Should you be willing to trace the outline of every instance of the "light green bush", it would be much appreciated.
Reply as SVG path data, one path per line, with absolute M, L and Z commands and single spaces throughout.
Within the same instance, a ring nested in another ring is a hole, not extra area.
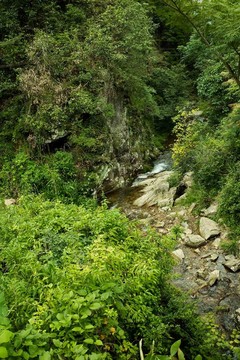
M 200 344 L 205 334 L 204 325 L 196 315 L 193 308 L 185 299 L 170 283 L 170 274 L 174 259 L 169 255 L 175 244 L 176 233 L 161 239 L 154 231 L 149 230 L 144 236 L 139 229 L 116 210 L 108 210 L 106 206 L 89 209 L 74 205 L 65 205 L 59 202 L 44 201 L 42 197 L 24 197 L 16 206 L 0 208 L 0 261 L 1 267 L 0 276 L 1 290 L 5 292 L 11 326 L 7 328 L 15 334 L 8 350 L 11 358 L 21 359 L 38 358 L 44 360 L 65 357 L 75 359 L 136 359 L 138 341 L 143 337 L 145 348 L 149 350 L 154 339 L 157 353 L 165 353 L 174 339 L 182 338 L 183 350 L 188 346 L 191 350 L 191 354 L 198 353 Z M 204 352 L 209 352 L 209 347 Z

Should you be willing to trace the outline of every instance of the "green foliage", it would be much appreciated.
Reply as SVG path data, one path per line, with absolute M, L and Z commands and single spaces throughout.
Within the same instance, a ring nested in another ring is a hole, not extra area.
M 194 33 L 195 33 L 209 53 L 207 60 L 212 59 L 216 62 L 220 62 L 228 72 L 230 78 L 239 86 L 240 84 L 238 67 L 239 57 L 239 49 L 240 41 L 239 34 L 237 30 L 238 26 L 237 14 L 239 13 L 239 5 L 231 0 L 214 1 L 210 0 L 202 1 L 200 2 L 196 0 L 190 2 L 183 0 L 179 1 L 167 0 L 162 0 L 162 3 L 167 7 L 180 16 L 191 26 Z M 212 17 L 213 12 L 215 16 L 213 21 Z
M 155 99 L 158 106 L 157 111 L 155 115 L 155 128 L 159 131 L 163 131 L 164 127 L 167 129 L 171 128 L 172 124 L 171 118 L 175 116 L 177 112 L 176 109 L 177 105 L 180 106 L 185 101 L 185 97 L 188 96 L 189 91 L 190 87 L 190 83 L 187 76 L 185 67 L 180 64 L 175 64 L 169 65 L 166 62 L 160 61 L 159 67 L 155 69 L 152 76 L 151 83 L 155 91 Z
M 151 135 L 152 119 L 158 112 L 158 105 L 155 99 L 155 91 L 150 83 L 151 76 L 157 63 L 156 51 L 152 34 L 154 28 L 145 5 L 135 0 L 93 1 L 75 1 L 61 2 L 54 0 L 37 3 L 19 1 L 12 6 L 3 1 L 0 17 L 2 36 L 0 40 L 1 63 L 0 68 L 1 127 L 0 131 L 1 153 L 4 157 L 3 174 L 16 167 L 15 161 L 28 149 L 29 161 L 25 160 L 29 175 L 14 174 L 16 180 L 10 179 L 8 193 L 17 194 L 33 190 L 38 194 L 41 182 L 49 198 L 56 197 L 73 201 L 77 191 L 73 179 L 69 179 L 69 189 L 59 178 L 59 171 L 55 168 L 51 177 L 47 166 L 52 167 L 52 157 L 44 156 L 54 141 L 59 138 L 59 134 L 68 137 L 67 149 L 74 154 L 74 162 L 78 169 L 78 176 L 83 184 L 83 192 L 87 195 L 93 191 L 86 188 L 96 182 L 93 175 L 102 164 L 109 163 L 114 156 L 122 159 L 122 153 L 130 150 L 125 145 L 115 140 L 118 134 L 116 130 L 127 115 L 125 128 L 134 151 L 136 135 L 152 149 Z M 145 122 L 149 133 L 143 136 L 142 126 Z M 44 178 L 40 179 L 40 167 Z
M 174 171 L 172 175 L 170 175 L 169 179 L 168 177 L 168 181 L 171 189 L 172 186 L 173 187 L 177 187 L 179 184 L 182 178 L 182 176 L 180 172 L 176 171 Z
M 71 153 L 59 151 L 54 154 L 47 156 L 41 160 L 36 161 L 29 156 L 27 152 L 22 151 L 18 153 L 12 161 L 5 162 L 0 172 L 0 176 L 1 192 L 6 196 L 10 196 L 17 197 L 23 194 L 33 193 L 37 194 L 42 193 L 49 199 L 60 199 L 66 202 L 78 202 L 79 196 L 82 195 L 86 195 L 82 183 L 82 189 L 77 177 L 77 170 Z M 89 185 L 88 190 L 90 193 L 91 189 Z
M 194 175 L 195 185 L 188 197 L 188 201 L 192 201 L 196 202 L 201 206 L 209 204 L 214 197 L 218 195 L 219 199 L 219 215 L 228 226 L 237 233 L 239 222 L 239 175 L 239 157 L 240 153 L 239 142 L 239 109 L 236 107 L 227 117 L 223 119 L 218 127 L 213 130 L 209 124 L 199 123 L 195 119 L 195 123 L 188 120 L 185 126 L 182 117 L 178 121 L 175 130 L 177 133 L 177 140 L 173 148 L 175 162 L 181 171 L 194 170 Z
M 221 185 L 228 161 L 228 154 L 225 142 L 221 139 L 216 139 L 210 135 L 208 138 L 207 135 L 205 141 L 202 141 L 200 146 L 195 149 L 194 158 L 195 156 L 194 173 L 194 177 L 197 182 L 201 184 L 205 191 L 218 190 Z M 208 154 L 208 161 L 206 161 L 206 157 Z
M 229 235 L 227 240 L 224 240 L 222 244 L 221 243 L 221 247 L 226 253 L 236 255 L 234 256 L 239 256 L 240 250 L 238 236 L 239 230 L 238 226 L 231 229 L 233 229 L 231 233 Z
M 227 91 L 226 83 L 225 85 L 224 81 L 223 72 L 223 68 L 221 64 L 214 62 L 211 64 L 209 61 L 207 65 L 202 71 L 200 75 L 197 80 L 197 88 L 198 94 L 203 100 L 207 100 L 210 105 L 214 110 L 215 116 L 219 114 L 219 115 L 229 112 L 228 103 L 234 102 L 234 99 L 229 96 L 230 95 Z
M 40 197 L 24 197 L 17 206 L 1 207 L 0 246 L 0 273 L 1 289 L 9 289 L 5 293 L 13 337 L 8 347 L 9 355 L 20 359 L 66 357 L 78 359 L 94 359 L 101 358 L 135 359 L 138 350 L 135 345 L 140 338 L 144 339 L 145 347 L 149 349 L 153 340 L 156 340 L 156 353 L 165 352 L 170 345 L 170 338 L 176 339 L 181 337 L 186 345 L 191 332 L 191 351 L 196 354 L 200 340 L 205 334 L 204 326 L 196 316 L 192 307 L 188 305 L 182 295 L 170 285 L 170 270 L 173 264 L 173 259 L 169 252 L 175 245 L 176 232 L 162 239 L 152 230 L 143 236 L 138 229 L 116 210 L 109 210 L 104 206 L 88 210 L 83 207 L 45 201 Z
M 40 13 L 48 13 L 48 21 L 33 25 L 36 29 L 32 35 L 28 34 L 31 28 L 27 31 L 27 27 L 20 30 L 18 45 L 24 54 L 23 58 L 27 61 L 27 66 L 20 66 L 17 71 L 18 75 L 16 85 L 21 94 L 20 98 L 22 109 L 10 119 L 3 115 L 5 126 L 7 121 L 11 121 L 15 130 L 16 137 L 22 137 L 21 130 L 25 133 L 29 132 L 36 137 L 37 144 L 41 144 L 52 134 L 57 131 L 75 131 L 75 127 L 87 118 L 92 122 L 96 116 L 99 124 L 106 121 L 105 116 L 109 115 L 108 105 L 115 101 L 115 97 L 123 91 L 126 97 L 131 98 L 133 109 L 142 112 L 148 106 L 144 98 L 147 92 L 151 104 L 153 104 L 151 90 L 146 83 L 150 73 L 150 63 L 154 62 L 153 39 L 151 34 L 152 25 L 144 6 L 133 0 L 129 1 L 122 0 L 97 6 L 94 2 L 87 5 L 70 3 L 62 8 L 54 1 L 33 7 L 30 12 L 31 5 L 27 3 L 23 6 L 27 21 L 34 20 L 35 15 L 39 21 Z M 6 56 L 4 60 L 7 68 L 10 61 L 10 46 L 5 39 L 1 44 L 6 50 Z M 17 62 L 16 55 L 11 54 L 11 62 Z M 5 33 L 13 31 L 5 27 Z M 18 41 L 16 35 L 12 35 L 14 40 Z M 22 5 L 17 4 L 15 11 Z M 138 103 L 134 104 L 138 96 Z M 6 8 L 6 14 L 10 15 Z M 10 79 L 14 82 L 14 76 Z M 142 101 L 143 109 L 140 108 Z
M 9 357 L 9 350 L 11 341 L 14 335 L 13 332 L 12 332 L 8 330 L 10 323 L 8 319 L 8 310 L 5 301 L 4 295 L 2 291 L 0 291 L 0 359 L 4 359 Z
M 240 163 L 238 162 L 234 165 L 234 169 L 230 169 L 229 175 L 227 177 L 220 193 L 219 199 L 219 203 L 220 207 L 219 214 L 227 225 L 233 228 L 238 228 L 240 220 L 240 203 L 239 199 L 240 193 Z
M 180 172 L 185 172 L 191 169 L 193 157 L 193 150 L 199 137 L 203 134 L 204 126 L 201 115 L 201 111 L 193 106 L 194 105 L 190 103 L 179 109 L 178 115 L 173 118 L 173 121 L 175 125 L 173 131 L 176 137 L 173 147 L 173 158 L 175 166 L 179 168 Z

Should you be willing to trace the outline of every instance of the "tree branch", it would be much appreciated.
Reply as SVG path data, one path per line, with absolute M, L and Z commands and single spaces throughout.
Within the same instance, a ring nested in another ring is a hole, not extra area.
M 213 49 L 211 44 L 206 37 L 199 28 L 190 17 L 190 16 L 185 13 L 179 6 L 176 1 L 177 0 L 171 0 L 172 3 L 166 2 L 168 1 L 161 0 L 162 4 L 176 11 L 186 19 L 195 30 L 202 40 L 205 45 L 210 48 L 215 52 L 217 58 L 221 61 L 228 71 L 231 76 L 236 82 L 239 87 L 240 87 L 240 79 L 239 74 L 236 74 L 232 67 L 230 63 L 226 61 L 222 55 L 220 53 Z

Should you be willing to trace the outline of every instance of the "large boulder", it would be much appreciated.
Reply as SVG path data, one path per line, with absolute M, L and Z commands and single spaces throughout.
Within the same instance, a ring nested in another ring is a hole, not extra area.
M 157 175 L 153 178 L 149 178 L 141 183 L 143 195 L 134 201 L 134 205 L 140 207 L 145 206 L 151 206 L 156 205 L 162 208 L 163 207 L 167 206 L 171 207 L 173 204 L 173 199 L 176 189 L 170 187 L 168 180 L 169 177 L 172 173 L 172 171 L 164 171 Z
M 218 224 L 214 221 L 210 219 L 205 217 L 201 217 L 200 219 L 199 228 L 200 235 L 206 240 L 210 239 L 210 238 L 218 236 L 220 233 L 221 232 Z
M 185 245 L 186 245 L 193 248 L 197 248 L 201 246 L 206 244 L 206 240 L 202 237 L 200 235 L 196 235 L 192 234 L 194 235 L 189 235 L 185 243 Z
M 234 256 L 232 255 L 226 255 L 225 258 L 224 266 L 233 272 L 236 272 L 240 270 L 240 260 Z
M 185 257 L 185 255 L 182 249 L 178 249 L 172 252 L 172 253 L 175 258 L 180 261 L 183 261 Z
M 218 209 L 218 205 L 216 202 L 212 204 L 207 208 L 202 210 L 202 215 L 207 216 L 215 215 L 217 213 Z

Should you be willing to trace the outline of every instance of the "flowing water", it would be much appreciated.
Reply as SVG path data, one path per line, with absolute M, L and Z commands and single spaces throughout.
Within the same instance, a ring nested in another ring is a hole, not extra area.
M 139 174 L 138 176 L 133 183 L 132 186 L 134 186 L 138 185 L 144 180 L 166 170 L 167 170 L 171 169 L 172 165 L 171 151 L 167 151 L 163 153 L 162 153 L 154 163 L 153 165 L 153 169 L 149 172 L 143 174 Z
M 139 187 L 141 187 L 141 183 L 148 178 L 153 177 L 157 174 L 167 170 L 171 169 L 172 165 L 171 151 L 166 151 L 161 153 L 158 158 L 154 161 L 152 170 L 143 174 L 139 174 L 130 186 L 118 189 L 108 194 L 107 193 L 107 198 L 110 204 L 111 208 L 119 207 L 123 209 L 128 208 L 129 212 L 134 201 L 139 195 Z

